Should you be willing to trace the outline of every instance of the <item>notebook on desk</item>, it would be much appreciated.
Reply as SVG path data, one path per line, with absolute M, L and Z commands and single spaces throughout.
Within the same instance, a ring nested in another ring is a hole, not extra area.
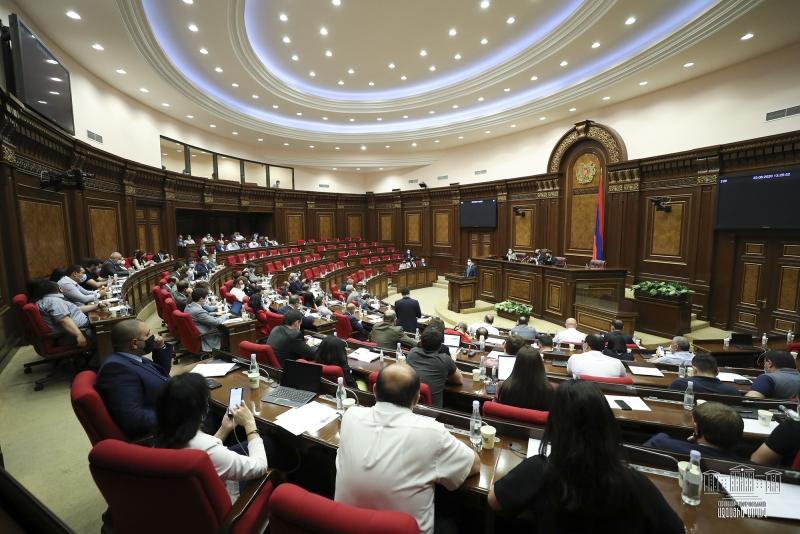
M 314 399 L 319 390 L 320 380 L 322 376 L 322 365 L 298 362 L 294 360 L 284 360 L 281 385 L 275 388 L 261 399 L 265 402 L 295 408 L 302 406 Z

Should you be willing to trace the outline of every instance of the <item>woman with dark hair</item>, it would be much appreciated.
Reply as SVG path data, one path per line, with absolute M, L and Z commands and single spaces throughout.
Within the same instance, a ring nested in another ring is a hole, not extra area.
M 193 373 L 185 373 L 171 377 L 160 392 L 156 405 L 157 425 L 155 435 L 155 446 L 173 449 L 191 448 L 207 452 L 217 473 L 225 483 L 232 502 L 238 498 L 239 490 L 238 481 L 250 480 L 258 478 L 266 474 L 268 466 L 263 441 L 257 429 L 253 415 L 243 403 L 223 416 L 221 425 L 214 436 L 202 432 L 201 427 L 209 411 L 209 394 L 205 379 L 201 375 Z M 224 446 L 223 442 L 231 433 L 237 425 L 243 426 L 246 433 L 248 455 L 239 454 Z
M 108 285 L 108 280 L 100 276 L 102 264 L 102 261 L 96 258 L 83 258 L 79 263 L 85 268 L 87 277 L 85 281 L 79 285 L 86 289 L 91 290 L 96 290 Z
M 570 380 L 562 383 L 556 391 L 539 449 L 539 454 L 524 460 L 493 485 L 488 496 L 489 505 L 495 510 L 503 510 L 511 514 L 527 511 L 533 521 L 524 523 L 524 532 L 612 532 L 639 533 L 684 533 L 684 524 L 648 478 L 627 465 L 622 458 L 621 435 L 610 406 L 595 383 Z
M 325 365 L 331 365 L 341 367 L 343 371 L 344 381 L 348 387 L 356 387 L 356 383 L 348 363 L 347 350 L 347 345 L 345 341 L 333 335 L 329 335 L 325 337 L 317 348 L 316 355 L 316 362 Z
M 148 260 L 147 257 L 150 256 L 146 251 L 140 249 L 136 249 L 133 256 L 132 261 L 132 265 L 137 269 L 141 269 L 145 267 L 153 265 L 155 263 L 152 259 Z
M 554 390 L 548 382 L 543 362 L 538 350 L 526 345 L 518 350 L 512 371 L 508 378 L 503 382 L 497 393 L 497 401 L 508 405 L 536 410 L 549 411 Z

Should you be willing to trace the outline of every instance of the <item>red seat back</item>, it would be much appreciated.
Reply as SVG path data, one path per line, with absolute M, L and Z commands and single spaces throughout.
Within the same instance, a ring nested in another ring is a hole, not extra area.
M 265 365 L 280 369 L 283 368 L 273 351 L 271 346 L 266 344 L 259 344 L 248 341 L 241 341 L 239 344 L 239 354 L 249 360 L 251 354 L 256 354 L 256 358 L 259 364 Z
M 163 312 L 163 302 L 161 292 L 161 287 L 157 285 L 152 287 L 151 292 L 153 299 L 155 303 L 157 314 L 163 320 L 164 317 Z
M 258 258 L 263 258 L 267 257 L 267 252 L 264 250 L 260 250 L 258 253 Z
M 92 444 L 95 445 L 105 439 L 114 439 L 128 442 L 128 439 L 111 417 L 100 394 L 95 389 L 96 373 L 88 369 L 77 374 L 72 383 L 70 391 L 71 404 L 76 415 Z
M 332 262 L 331 262 L 327 264 L 327 271 L 330 272 L 336 270 L 336 264 Z
M 425 405 L 432 406 L 432 394 L 429 385 L 424 383 L 420 383 L 420 402 Z M 374 393 L 375 384 L 376 384 L 378 376 L 378 372 L 372 371 L 368 376 L 368 387 L 370 392 Z
M 267 272 L 270 274 L 274 273 L 276 269 L 275 268 L 272 262 L 267 262 L 266 264 Z
M 349 345 L 352 344 L 356 345 L 371 348 L 379 345 L 375 342 L 360 340 L 353 338 L 347 338 L 345 342 Z
M 344 377 L 343 370 L 341 367 L 334 365 L 326 365 L 300 358 L 296 361 L 317 365 L 320 365 L 322 368 L 322 373 L 324 378 L 331 381 L 335 383 L 337 382 L 339 377 Z
M 321 272 L 319 267 L 317 266 L 312 267 L 314 278 L 318 278 L 321 276 Z
M 371 278 L 372 277 L 374 273 L 372 268 L 367 268 L 365 271 L 366 276 L 367 278 Z
M 270 532 L 274 534 L 308 534 L 324 532 L 330 534 L 370 534 L 374 533 L 389 534 L 419 534 L 419 529 L 415 518 L 407 513 L 392 511 L 384 511 L 360 508 L 337 502 L 307 491 L 291 483 L 283 483 L 273 492 L 270 501 Z
M 350 337 L 352 333 L 352 326 L 349 317 L 343 314 L 334 311 L 334 316 L 336 320 L 336 331 L 337 337 L 344 340 Z
M 343 260 L 341 260 L 336 263 L 336 268 L 339 269 L 343 269 L 345 266 L 345 264 Z
M 513 406 L 493 401 L 483 403 L 482 411 L 484 416 L 491 417 L 540 426 L 546 424 L 549 413 L 548 411 L 541 411 Z
M 800 452 L 798 452 L 795 458 L 791 467 L 792 470 L 800 470 Z
M 273 262 L 274 265 L 276 270 L 282 270 L 283 268 L 283 261 L 279 259 Z
M 288 254 L 289 250 L 288 248 L 280 248 L 280 254 L 284 255 Z
M 246 263 L 246 261 L 247 259 L 245 254 L 243 253 L 239 253 L 241 254 L 237 254 L 237 262 L 240 264 Z
M 173 337 L 178 337 L 178 332 L 174 320 L 173 312 L 177 310 L 177 306 L 175 302 L 172 298 L 168 298 L 164 300 L 164 321 L 167 326 L 168 330 Z
M 202 345 L 199 332 L 190 315 L 177 309 L 173 311 L 173 323 L 178 335 L 180 342 L 187 351 L 192 354 L 200 354 L 202 351 Z
M 315 278 L 312 270 L 308 268 L 306 268 L 303 270 L 303 274 L 304 278 L 308 279 L 312 279 Z
M 12 306 L 15 312 L 16 318 L 23 332 L 23 340 L 30 343 L 30 333 L 26 325 L 23 313 L 23 308 L 29 302 L 26 294 L 17 294 L 12 297 Z
M 267 322 L 270 328 L 270 329 L 283 324 L 283 315 L 268 310 L 264 310 L 266 317 Z
M 622 377 L 603 377 L 583 374 L 578 377 L 582 380 L 603 383 L 623 384 L 630 385 L 634 383 L 632 379 L 628 376 Z
M 33 303 L 28 303 L 23 306 L 23 321 L 30 337 L 29 338 L 36 352 L 44 358 L 56 358 L 76 354 L 83 352 L 75 345 L 55 345 L 53 338 L 49 335 L 53 332 L 48 325 L 44 321 L 37 305 Z
M 236 264 L 236 255 L 230 254 L 232 255 L 227 256 L 226 261 L 229 266 L 234 267 Z

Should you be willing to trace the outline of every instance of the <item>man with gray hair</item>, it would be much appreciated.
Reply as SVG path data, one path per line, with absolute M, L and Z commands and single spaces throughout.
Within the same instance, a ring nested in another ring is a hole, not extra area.
M 121 253 L 114 251 L 103 264 L 101 268 L 101 274 L 105 277 L 113 277 L 115 274 L 119 276 L 128 276 L 129 273 L 124 264 L 124 259 Z
M 690 346 L 689 340 L 682 336 L 677 336 L 673 338 L 670 348 L 670 353 L 654 359 L 648 360 L 652 363 L 658 363 L 676 365 L 683 365 L 681 364 L 691 365 L 694 354 L 689 352 Z
M 391 350 L 395 350 L 398 342 L 404 346 L 410 348 L 417 346 L 416 341 L 405 333 L 401 326 L 396 325 L 396 313 L 389 309 L 384 315 L 382 322 L 378 323 L 373 326 L 369 337 L 370 341 L 377 343 L 380 348 Z

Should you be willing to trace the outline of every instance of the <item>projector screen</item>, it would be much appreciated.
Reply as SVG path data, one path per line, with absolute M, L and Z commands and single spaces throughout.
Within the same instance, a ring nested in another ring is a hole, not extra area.
M 800 229 L 800 219 L 797 215 L 797 206 L 800 199 L 800 166 L 786 169 L 762 171 L 720 177 L 717 190 L 716 229 Z

